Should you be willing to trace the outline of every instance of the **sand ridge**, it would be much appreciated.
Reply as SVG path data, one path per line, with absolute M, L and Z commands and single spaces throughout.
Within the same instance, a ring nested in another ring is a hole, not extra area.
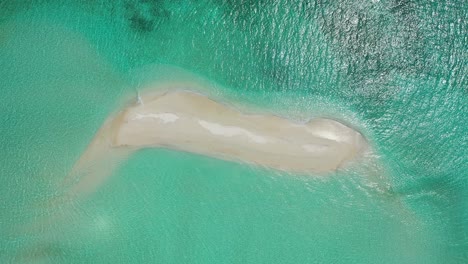
M 366 142 L 360 133 L 334 120 L 318 118 L 304 124 L 299 124 L 283 118 L 271 115 L 254 115 L 246 114 L 226 106 L 200 94 L 184 90 L 166 92 L 156 96 L 141 96 L 143 104 L 136 104 L 127 108 L 119 117 L 120 121 L 114 134 L 113 143 L 115 147 L 131 146 L 136 148 L 165 146 L 201 154 L 233 160 L 239 160 L 280 170 L 295 172 L 324 172 L 336 170 L 340 165 L 356 157 L 366 146 Z
M 186 90 L 191 85 L 187 83 L 168 82 L 157 86 L 137 96 L 120 111 L 106 121 L 74 167 L 69 177 L 72 181 L 71 193 L 91 192 L 103 183 L 120 162 L 139 149 L 162 147 L 205 155 L 226 160 L 246 163 L 282 171 L 305 174 L 323 175 L 336 170 L 361 156 L 368 150 L 368 143 L 359 132 L 337 121 L 318 117 L 306 123 L 299 123 L 285 118 L 270 114 L 255 113 L 244 111 L 239 108 L 216 101 L 204 95 L 194 83 L 194 90 Z

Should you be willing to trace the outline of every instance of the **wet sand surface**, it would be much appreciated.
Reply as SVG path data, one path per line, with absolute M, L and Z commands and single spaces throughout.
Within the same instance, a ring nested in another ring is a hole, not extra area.
M 78 183 L 73 189 L 77 192 L 90 191 L 103 182 L 111 173 L 118 161 L 124 159 L 134 151 L 143 148 L 151 148 L 162 147 L 210 156 L 221 159 L 247 163 L 287 172 L 323 174 L 336 170 L 358 157 L 368 149 L 367 142 L 359 132 L 337 121 L 323 118 L 317 118 L 301 124 L 272 114 L 248 114 L 238 109 L 213 100 L 203 94 L 186 90 L 157 90 L 138 95 L 137 101 L 107 120 L 74 168 L 74 174 L 83 174 Z

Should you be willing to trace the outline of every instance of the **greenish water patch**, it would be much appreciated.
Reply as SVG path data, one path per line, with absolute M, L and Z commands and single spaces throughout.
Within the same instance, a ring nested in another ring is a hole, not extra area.
M 168 1 L 123 0 L 119 1 L 0 1 L 0 149 L 0 262 L 12 263 L 353 263 L 465 263 L 468 258 L 468 181 L 466 177 L 468 152 L 467 47 L 467 5 L 462 1 L 424 3 L 417 1 Z M 140 151 L 123 164 L 99 191 L 69 208 L 40 208 L 38 202 L 57 195 L 56 183 L 66 175 L 108 115 L 114 111 L 146 81 L 164 79 L 175 66 L 215 83 L 212 94 L 297 119 L 329 115 L 359 127 L 375 149 L 389 186 L 384 192 L 377 189 L 365 170 L 350 170 L 339 172 L 326 179 L 306 178 L 164 149 Z M 51 214 L 60 216 L 55 223 L 45 223 L 37 230 L 22 231 L 22 225 Z

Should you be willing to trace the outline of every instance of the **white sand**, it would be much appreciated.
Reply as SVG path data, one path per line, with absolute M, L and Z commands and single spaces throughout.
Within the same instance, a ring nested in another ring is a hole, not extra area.
M 162 146 L 216 157 L 229 160 L 239 160 L 280 170 L 298 172 L 325 172 L 335 170 L 341 165 L 357 156 L 366 144 L 362 136 L 354 130 L 335 121 L 327 119 L 316 119 L 306 124 L 300 124 L 272 115 L 248 115 L 209 99 L 205 96 L 187 91 L 175 91 L 151 96 L 141 96 L 143 103 L 126 108 L 118 117 L 119 122 L 113 135 L 112 143 L 114 147 L 132 146 L 137 148 Z
M 297 123 L 277 116 L 265 114 L 246 114 L 234 108 L 215 101 L 201 94 L 184 90 L 174 90 L 179 87 L 188 88 L 187 84 L 166 83 L 157 87 L 154 91 L 139 95 L 137 101 L 106 121 L 86 151 L 75 166 L 73 174 L 82 174 L 78 184 L 73 184 L 73 192 L 90 192 L 98 186 L 110 175 L 116 164 L 134 151 L 148 147 L 163 147 L 211 156 L 222 159 L 248 163 L 288 172 L 309 173 L 321 175 L 335 170 L 360 156 L 368 147 L 366 141 L 360 133 L 334 120 L 318 118 L 304 124 Z

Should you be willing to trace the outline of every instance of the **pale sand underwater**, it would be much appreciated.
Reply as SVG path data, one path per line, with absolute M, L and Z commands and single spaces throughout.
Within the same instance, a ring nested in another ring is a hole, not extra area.
M 152 82 L 141 89 L 141 93 L 126 99 L 124 104 L 113 114 L 109 116 L 63 181 L 58 182 L 58 190 L 66 191 L 39 206 L 43 208 L 61 208 L 61 212 L 47 216 L 21 228 L 21 232 L 33 232 L 44 225 L 52 225 L 63 222 L 68 217 L 74 217 L 73 207 L 83 199 L 91 196 L 105 186 L 115 170 L 136 151 L 145 148 L 165 148 L 203 155 L 210 157 L 279 171 L 287 174 L 326 177 L 332 175 L 335 171 L 361 164 L 373 164 L 377 161 L 371 158 L 371 146 L 360 132 L 338 121 L 328 118 L 315 118 L 301 122 L 263 111 L 258 108 L 253 109 L 241 103 L 223 99 L 210 93 L 210 85 L 187 72 L 177 73 L 181 80 L 175 79 Z M 380 170 L 374 170 L 366 170 L 366 175 L 373 180 L 374 174 L 380 174 Z M 165 67 L 167 71 L 180 71 L 180 69 Z M 28 252 L 20 252 L 21 257 L 27 256 Z M 397 204 L 397 210 L 406 211 Z M 183 77 L 189 75 L 189 80 Z M 33 245 L 34 250 L 39 250 Z
M 241 162 L 287 172 L 324 175 L 345 166 L 350 162 L 362 156 L 369 148 L 367 142 L 359 132 L 335 120 L 324 118 L 317 118 L 301 123 L 270 114 L 254 113 L 215 101 L 200 93 L 188 90 L 187 87 L 199 87 L 201 84 L 191 83 L 164 82 L 156 85 L 142 94 L 138 94 L 137 100 L 109 118 L 101 128 L 90 145 L 80 158 L 73 170 L 73 175 L 82 175 L 78 183 L 72 189 L 75 193 L 89 192 L 98 187 L 111 173 L 114 168 L 113 164 L 119 164 L 116 160 L 124 159 L 133 152 L 141 148 L 162 147 L 210 156 L 221 159 Z

